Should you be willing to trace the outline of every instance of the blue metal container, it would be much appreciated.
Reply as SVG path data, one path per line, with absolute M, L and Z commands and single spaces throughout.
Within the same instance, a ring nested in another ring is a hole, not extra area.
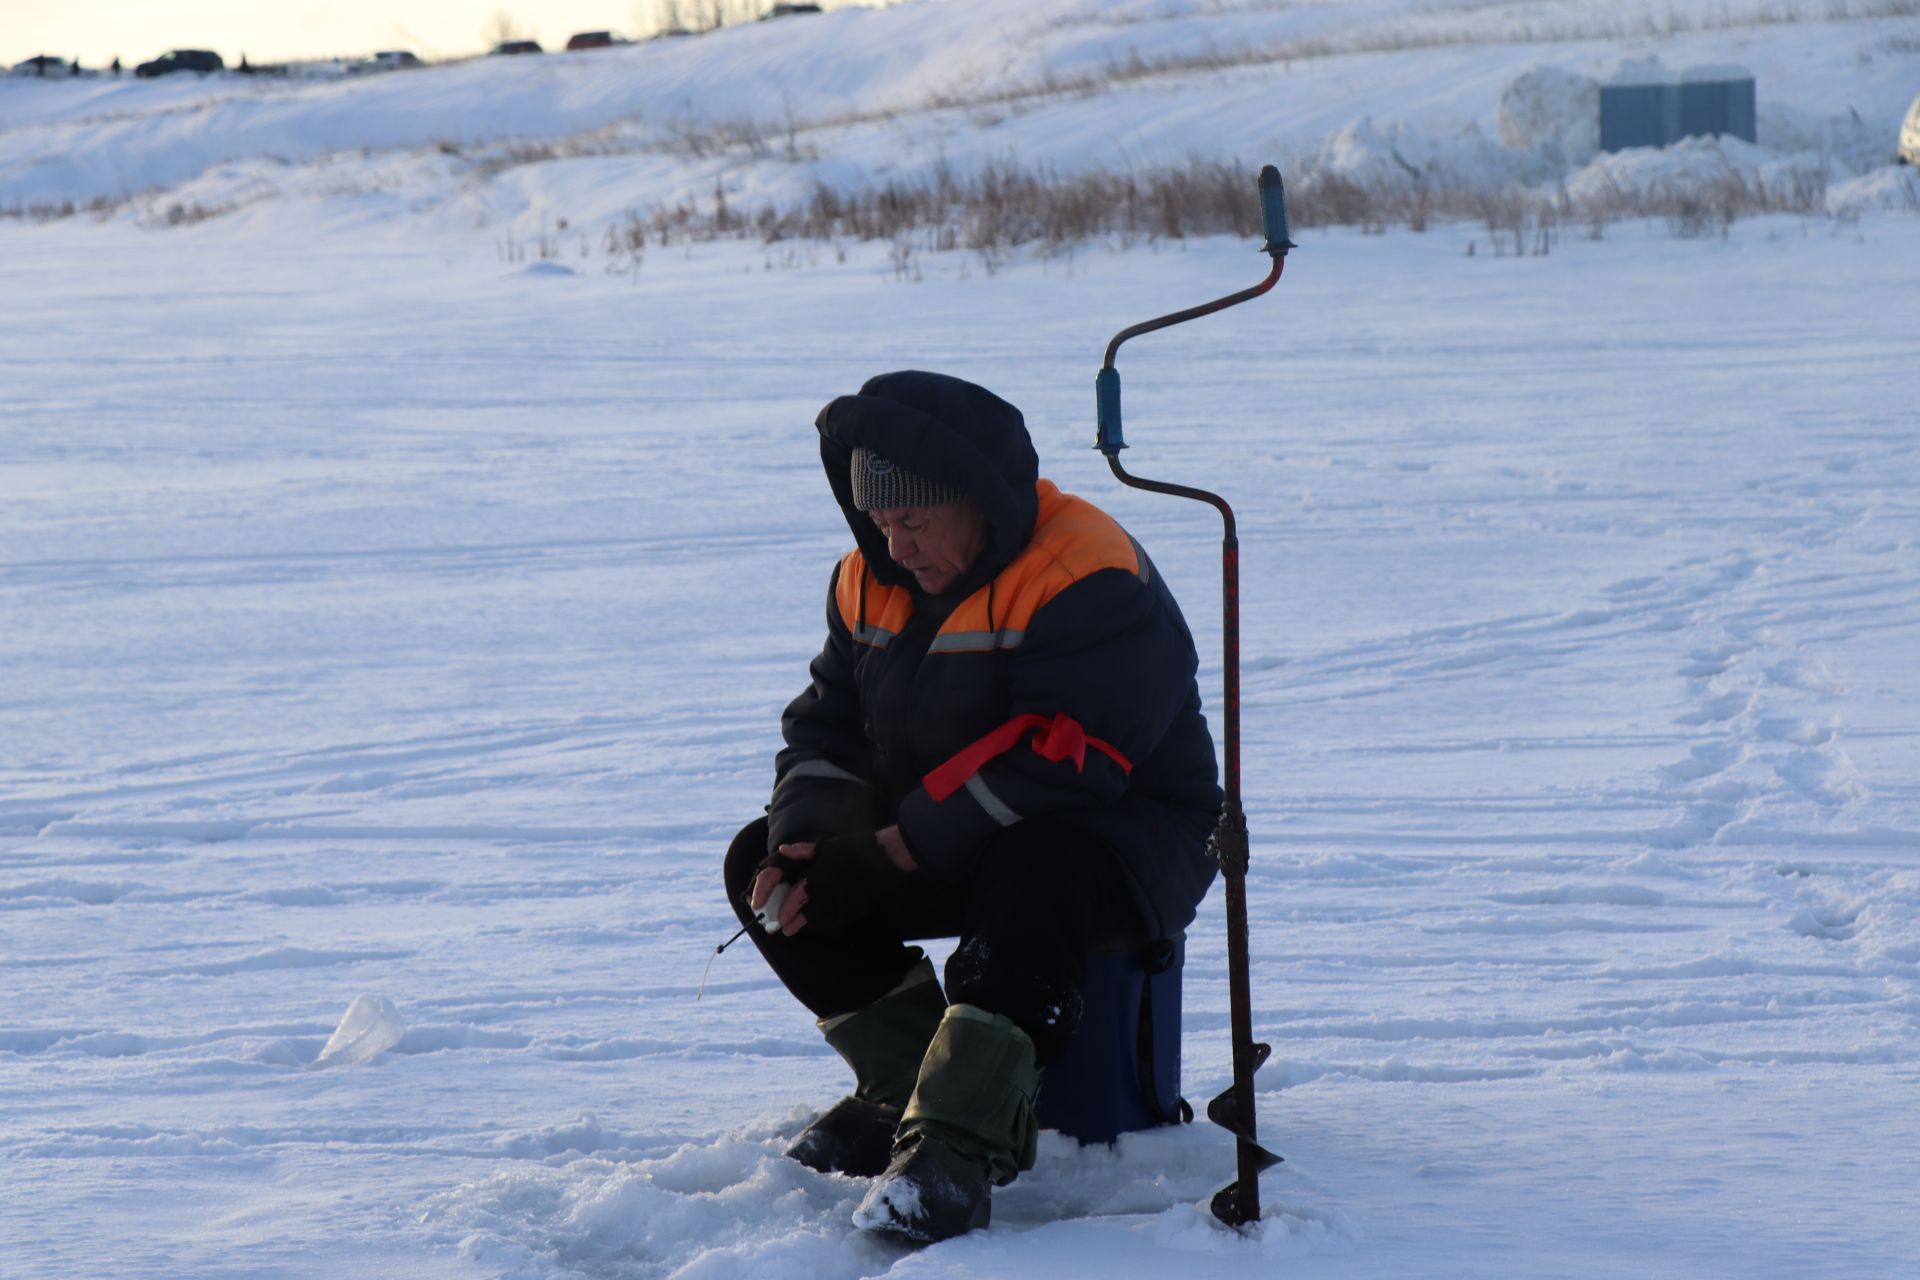
M 1754 77 L 1738 68 L 1698 68 L 1687 72 L 1678 86 L 1679 110 L 1679 136 L 1733 136 L 1751 143 L 1756 142 L 1756 91 Z
M 1665 84 L 1627 84 L 1623 85 L 1603 85 L 1600 90 L 1600 144 L 1603 151 L 1614 152 L 1633 147 L 1662 147 L 1675 139 L 1677 127 L 1670 117 L 1671 100 Z
M 1600 142 L 1602 150 L 1612 152 L 1632 147 L 1663 147 L 1692 136 L 1732 136 L 1754 143 L 1757 139 L 1756 83 L 1751 73 L 1740 67 L 1718 66 L 1692 68 L 1680 76 L 1644 65 L 1632 68 L 1600 88 Z
M 1084 1144 L 1115 1141 L 1119 1134 L 1169 1124 L 1180 1107 L 1180 1047 L 1184 937 L 1169 943 L 1099 951 L 1090 955 L 1082 1021 L 1066 1057 L 1046 1069 L 1036 1109 L 1040 1126 L 1070 1135 Z

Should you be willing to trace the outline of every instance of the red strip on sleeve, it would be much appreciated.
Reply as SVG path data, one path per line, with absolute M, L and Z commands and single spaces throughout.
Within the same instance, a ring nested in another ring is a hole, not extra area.
M 988 762 L 1014 748 L 1030 729 L 1037 729 L 1032 741 L 1033 750 L 1052 763 L 1072 759 L 1077 771 L 1084 771 L 1086 749 L 1092 747 L 1110 758 L 1128 775 L 1133 765 L 1117 748 L 1102 740 L 1086 734 L 1082 725 L 1062 711 L 1050 718 L 1034 712 L 1016 716 L 965 747 L 923 777 L 923 783 L 932 799 L 941 803 L 955 793 Z

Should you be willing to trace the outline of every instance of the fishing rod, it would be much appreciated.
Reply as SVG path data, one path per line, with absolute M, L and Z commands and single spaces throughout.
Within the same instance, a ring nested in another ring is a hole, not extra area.
M 1240 759 L 1239 551 L 1235 518 L 1230 506 L 1220 495 L 1201 489 L 1132 475 L 1120 464 L 1119 453 L 1123 448 L 1120 377 L 1114 362 L 1120 346 L 1131 338 L 1216 313 L 1265 294 L 1279 281 L 1290 248 L 1282 178 L 1276 167 L 1267 164 L 1258 175 L 1258 191 L 1270 270 L 1263 282 L 1237 293 L 1125 328 L 1112 338 L 1096 379 L 1097 433 L 1095 448 L 1105 454 L 1116 477 L 1130 487 L 1205 502 L 1219 511 L 1224 523 L 1222 558 L 1224 679 L 1225 782 L 1223 810 L 1211 842 L 1225 883 L 1234 1083 L 1206 1106 L 1207 1117 L 1236 1136 L 1237 1179 L 1212 1197 L 1211 1212 L 1226 1225 L 1238 1227 L 1260 1219 L 1258 1175 L 1283 1159 L 1257 1143 L 1253 1075 L 1271 1054 L 1271 1045 L 1253 1041 L 1246 880 L 1251 847 L 1241 796 Z

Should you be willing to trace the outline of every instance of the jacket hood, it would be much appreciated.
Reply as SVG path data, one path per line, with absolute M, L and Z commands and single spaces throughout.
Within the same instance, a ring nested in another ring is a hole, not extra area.
M 1037 514 L 1037 457 L 1020 411 L 981 386 L 947 375 L 904 370 L 871 378 L 856 394 L 832 399 L 817 416 L 822 462 L 833 493 L 866 560 L 879 582 L 914 588 L 914 577 L 891 560 L 881 531 L 852 502 L 851 457 L 855 447 L 865 447 L 930 480 L 955 487 L 978 504 L 986 519 L 989 543 L 978 560 L 943 596 L 964 597 L 1004 570 L 1030 539 Z

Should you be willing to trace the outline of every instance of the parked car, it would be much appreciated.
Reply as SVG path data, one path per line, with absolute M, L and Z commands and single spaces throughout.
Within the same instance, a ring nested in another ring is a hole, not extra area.
M 76 68 L 65 59 L 54 55 L 37 55 L 15 65 L 11 70 L 12 75 L 39 77 L 68 76 L 75 73 Z
M 157 59 L 139 65 L 134 72 L 138 78 L 152 78 L 178 72 L 194 72 L 204 74 L 224 70 L 224 63 L 220 55 L 212 51 L 189 49 L 178 49 L 167 52 Z
M 416 55 L 409 51 L 379 51 L 369 58 L 350 67 L 349 71 L 370 72 L 418 68 L 426 65 Z
M 489 56 L 540 54 L 544 52 L 539 42 L 531 40 L 511 40 L 497 44 L 490 52 Z
M 1916 98 L 1905 118 L 1900 134 L 1897 155 L 1898 162 L 1920 166 L 1920 98 Z
M 569 38 L 565 47 L 570 51 L 609 47 L 631 43 L 612 32 L 605 31 L 578 32 Z
M 816 14 L 823 11 L 818 3 L 782 3 L 774 3 L 762 17 L 762 21 L 804 14 Z

